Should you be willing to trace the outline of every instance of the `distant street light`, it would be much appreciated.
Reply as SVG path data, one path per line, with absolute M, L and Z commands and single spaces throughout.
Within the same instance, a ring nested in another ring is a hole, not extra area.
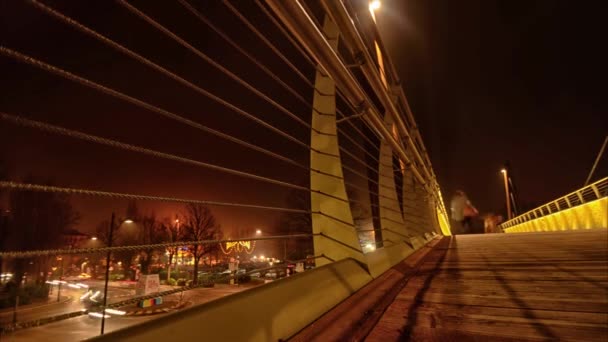
M 122 222 L 128 224 L 134 223 L 133 222 L 133 220 L 129 219 L 127 219 Z
M 97 237 L 94 236 L 90 239 L 93 240 L 97 240 Z
M 261 235 L 262 233 L 263 232 L 259 229 L 257 229 L 255 233 L 257 234 L 255 235 Z

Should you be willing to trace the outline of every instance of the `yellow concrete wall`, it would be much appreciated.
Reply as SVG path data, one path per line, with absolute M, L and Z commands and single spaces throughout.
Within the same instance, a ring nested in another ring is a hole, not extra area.
M 424 244 L 420 238 L 415 240 L 421 242 L 415 243 L 413 248 L 402 242 L 397 244 L 389 245 L 369 253 L 365 254 L 369 271 L 374 279 L 403 260 Z
M 506 233 L 532 232 L 570 230 L 604 228 L 608 228 L 608 196 L 588 203 L 564 210 L 545 216 L 505 229 Z
M 149 342 L 186 341 L 276 341 L 290 337 L 309 324 L 372 280 L 371 276 L 359 263 L 352 259 L 346 259 L 258 287 L 238 293 L 207 303 L 162 316 L 157 319 L 97 337 L 92 341 L 145 341 Z
M 436 208 L 436 213 L 439 224 L 441 231 L 441 233 L 445 236 L 451 236 L 451 230 L 449 222 L 449 219 L 445 216 L 441 210 L 437 209 Z

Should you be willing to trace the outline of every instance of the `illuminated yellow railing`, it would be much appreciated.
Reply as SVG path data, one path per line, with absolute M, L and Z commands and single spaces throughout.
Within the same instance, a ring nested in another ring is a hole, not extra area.
M 557 199 L 516 217 L 500 225 L 504 232 L 510 233 L 515 232 L 547 231 L 577 229 L 608 228 L 608 176 L 598 181 Z

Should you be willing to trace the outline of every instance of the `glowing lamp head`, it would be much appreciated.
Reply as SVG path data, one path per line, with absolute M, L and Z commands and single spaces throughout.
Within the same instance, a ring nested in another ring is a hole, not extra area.
M 94 236 L 90 239 L 93 240 L 97 240 L 97 237 Z
M 129 224 L 133 223 L 133 220 L 129 219 L 127 219 L 123 221 L 125 222 L 123 223 Z
M 373 12 L 374 11 L 379 9 L 381 5 L 381 2 L 378 0 L 374 0 L 369 3 L 369 10 Z

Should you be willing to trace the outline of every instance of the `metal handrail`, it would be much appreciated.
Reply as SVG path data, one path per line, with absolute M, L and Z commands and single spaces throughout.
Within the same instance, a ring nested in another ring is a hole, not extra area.
M 570 193 L 536 208 L 524 213 L 505 222 L 500 225 L 503 230 L 514 226 L 520 224 L 564 210 L 596 200 L 604 197 L 608 197 L 608 176 L 591 184 Z

